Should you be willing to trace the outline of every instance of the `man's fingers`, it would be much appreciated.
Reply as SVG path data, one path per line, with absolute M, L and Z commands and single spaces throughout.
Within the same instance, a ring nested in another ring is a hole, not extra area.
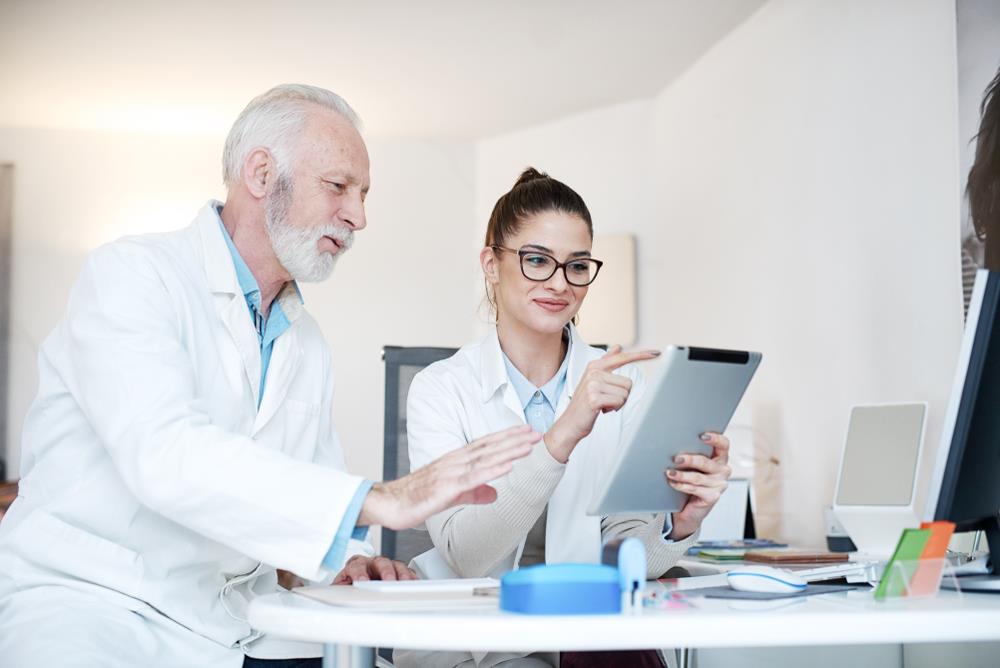
M 526 432 L 508 438 L 498 443 L 494 443 L 474 450 L 468 450 L 456 458 L 454 463 L 465 465 L 478 465 L 482 461 L 507 460 L 513 460 L 524 456 L 529 453 L 535 444 L 542 439 L 542 434 L 535 432 Z
M 459 495 L 458 500 L 458 505 L 473 504 L 486 504 L 493 503 L 497 497 L 497 493 L 495 489 L 488 485 L 480 485 Z
M 380 556 L 372 560 L 370 571 L 373 576 L 380 580 L 396 580 L 396 570 L 391 560 L 385 557 Z
M 513 466 L 512 462 L 505 462 L 494 466 L 472 469 L 458 476 L 452 484 L 452 490 L 464 495 L 467 493 L 485 485 L 490 481 L 501 477 L 509 473 Z M 488 494 L 488 492 L 476 492 L 476 494 Z
M 492 433 L 474 440 L 466 447 L 476 448 L 488 446 L 502 442 L 517 435 L 529 433 L 531 429 L 528 424 L 522 424 Z
M 391 561 L 395 568 L 397 580 L 413 580 L 418 579 L 416 573 L 405 565 L 405 564 L 399 561 Z
M 528 455 L 532 451 L 535 446 L 535 442 L 525 442 L 508 448 L 485 451 L 466 462 L 464 468 L 474 470 L 514 461 Z

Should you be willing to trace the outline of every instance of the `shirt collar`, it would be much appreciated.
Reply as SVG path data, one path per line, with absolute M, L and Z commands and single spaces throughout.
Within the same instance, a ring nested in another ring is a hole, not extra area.
M 233 261 L 239 285 L 248 301 L 252 301 L 256 309 L 260 307 L 260 294 L 259 285 L 245 261 L 240 254 L 228 231 L 225 227 L 220 217 L 219 224 L 222 229 L 225 240 Z
M 248 303 L 252 304 L 255 310 L 260 308 L 260 292 L 259 285 L 245 261 L 242 257 L 221 219 L 222 204 L 217 204 L 214 208 L 218 218 L 218 223 L 232 258 L 239 285 Z M 295 308 L 296 304 L 300 307 L 304 302 L 296 281 L 290 281 L 281 288 L 273 306 L 282 307 L 289 320 L 295 320 L 301 309 Z
M 569 366 L 572 338 L 567 334 L 567 351 L 558 370 L 553 377 L 540 388 L 535 387 L 514 365 L 506 354 L 501 352 L 508 377 L 519 399 L 522 409 L 526 409 L 536 391 L 540 391 L 551 407 L 555 408 L 565 385 Z

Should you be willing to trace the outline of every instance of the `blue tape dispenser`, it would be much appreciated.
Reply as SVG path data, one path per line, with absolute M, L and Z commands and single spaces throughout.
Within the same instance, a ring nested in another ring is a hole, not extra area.
M 635 606 L 646 581 L 646 561 L 645 548 L 639 539 L 631 537 L 623 540 L 615 540 L 605 545 L 602 558 L 604 564 L 556 564 L 532 566 L 509 572 L 501 578 L 500 597 L 500 608 L 506 611 L 527 614 L 613 614 L 621 612 L 623 593 L 627 595 L 631 604 Z
M 527 614 L 549 614 L 564 615 L 587 614 L 612 614 L 621 612 L 621 590 L 618 570 L 612 566 L 593 564 L 551 564 L 532 566 L 508 572 L 501 578 L 500 597 L 500 608 L 506 611 Z
M 645 548 L 642 542 L 638 538 L 632 537 L 621 539 L 615 539 L 605 544 L 602 551 L 602 563 L 617 567 L 622 592 L 627 595 L 632 606 L 637 606 L 641 599 L 641 594 L 646 582 L 647 566 Z

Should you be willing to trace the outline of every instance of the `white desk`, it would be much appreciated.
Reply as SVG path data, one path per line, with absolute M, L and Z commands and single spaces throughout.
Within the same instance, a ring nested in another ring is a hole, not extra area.
M 328 644 L 324 665 L 333 665 L 334 645 L 402 647 L 416 649 L 540 651 L 642 649 L 667 647 L 708 648 L 766 647 L 990 641 L 1000 640 L 1000 595 L 942 593 L 937 598 L 875 602 L 869 592 L 845 592 L 773 602 L 695 599 L 695 607 L 683 610 L 644 610 L 611 616 L 530 616 L 505 613 L 494 609 L 439 612 L 389 612 L 333 607 L 287 591 L 255 599 L 249 607 L 249 621 L 254 627 L 277 636 Z M 360 652 L 362 661 L 371 661 L 371 652 Z

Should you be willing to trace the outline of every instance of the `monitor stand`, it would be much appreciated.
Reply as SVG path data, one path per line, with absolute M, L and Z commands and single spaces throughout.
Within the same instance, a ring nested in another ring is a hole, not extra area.
M 988 561 L 989 573 L 982 575 L 975 575 L 961 576 L 954 579 L 947 578 L 942 584 L 943 589 L 954 589 L 953 584 L 957 584 L 957 588 L 963 592 L 977 592 L 1000 593 L 1000 514 L 980 523 L 977 528 L 985 531 L 990 554 Z

